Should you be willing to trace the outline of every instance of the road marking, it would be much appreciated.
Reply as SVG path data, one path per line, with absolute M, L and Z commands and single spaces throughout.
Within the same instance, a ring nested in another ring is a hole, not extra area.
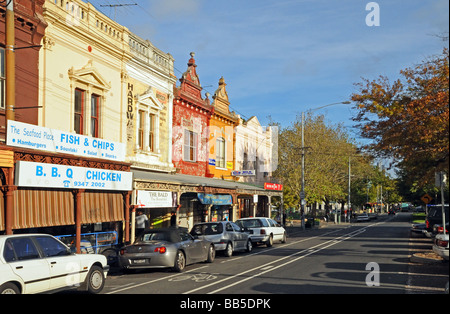
M 187 273 L 193 272 L 203 268 L 207 267 L 209 266 L 202 266 L 188 271 L 186 271 L 180 274 L 176 274 L 166 277 L 164 277 L 157 279 L 145 282 L 138 284 L 133 285 L 128 287 L 122 287 L 122 288 L 117 290 L 111 291 L 105 294 L 112 294 L 121 292 L 127 290 L 150 284 L 158 281 L 165 280 L 178 276 L 183 276 Z
M 231 280 L 237 277 L 241 277 L 246 274 L 253 271 L 262 270 L 261 272 L 228 285 L 208 293 L 206 294 L 213 294 L 233 286 L 249 280 L 262 275 L 266 273 L 279 268 L 287 265 L 310 255 L 337 244 L 365 232 L 368 227 L 363 227 L 362 229 L 358 229 L 347 234 L 342 235 L 334 239 L 332 239 L 322 243 L 320 243 L 311 247 L 294 253 L 265 264 L 260 268 L 253 268 L 243 272 L 234 275 L 197 288 L 183 293 L 184 294 L 189 294 L 229 280 Z M 283 260 L 288 259 L 297 255 L 303 254 L 304 252 L 305 254 L 281 264 L 270 266 L 270 270 L 268 267 L 273 264 L 278 263 Z M 339 238 L 338 242 L 335 241 Z M 312 252 L 311 249 L 315 249 Z

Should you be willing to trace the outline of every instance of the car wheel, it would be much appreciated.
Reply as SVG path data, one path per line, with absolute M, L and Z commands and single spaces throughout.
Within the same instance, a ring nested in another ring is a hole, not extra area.
M 14 284 L 12 283 L 6 283 L 1 286 L 0 287 L 0 294 L 20 294 L 19 288 Z
M 227 246 L 224 253 L 226 257 L 228 257 L 232 256 L 233 252 L 233 246 L 231 242 L 230 241 L 227 245 Z
M 205 260 L 209 263 L 212 263 L 214 261 L 215 257 L 215 249 L 213 245 L 210 245 L 209 249 L 208 250 L 207 260 Z
M 269 238 L 266 243 L 267 248 L 268 247 L 271 247 L 273 244 L 273 236 L 272 233 L 269 237 Z
M 86 279 L 87 289 L 88 293 L 99 293 L 103 288 L 105 283 L 105 279 L 104 275 L 103 270 L 101 267 L 97 266 L 93 265 L 95 266 L 92 266 Z
M 287 237 L 286 232 L 284 232 L 281 242 L 282 243 L 286 243 L 287 239 Z
M 253 247 L 252 241 L 250 239 L 247 241 L 246 250 L 247 252 L 251 252 Z
M 186 265 L 186 260 L 183 252 L 182 251 L 178 251 L 176 255 L 176 258 L 174 266 L 174 270 L 178 272 L 182 272 L 184 269 Z

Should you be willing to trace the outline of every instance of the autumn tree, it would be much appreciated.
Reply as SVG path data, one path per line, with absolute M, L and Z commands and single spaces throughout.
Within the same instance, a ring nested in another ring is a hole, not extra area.
M 356 84 L 358 91 L 351 95 L 351 99 L 358 110 L 358 114 L 355 119 L 363 137 L 374 140 L 366 147 L 378 156 L 393 158 L 395 166 L 399 168 L 409 182 L 424 185 L 434 180 L 434 172 L 441 171 L 448 173 L 449 161 L 449 56 L 448 49 L 444 49 L 442 54 L 431 58 L 413 67 L 400 71 L 401 79 L 400 78 L 391 83 L 387 77 L 383 76 L 371 81 L 366 79 Z

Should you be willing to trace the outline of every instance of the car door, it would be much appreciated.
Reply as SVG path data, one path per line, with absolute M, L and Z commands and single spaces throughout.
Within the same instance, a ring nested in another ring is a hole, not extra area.
M 76 255 L 71 253 L 65 245 L 53 237 L 42 235 L 34 238 L 42 252 L 49 265 L 51 278 L 50 283 L 50 289 L 57 289 L 69 286 L 76 286 L 83 280 L 81 277 L 82 271 L 80 268 L 80 262 Z
M 239 226 L 232 222 L 229 223 L 233 231 L 233 236 L 235 239 L 236 244 L 235 248 L 238 249 L 245 249 L 246 247 L 247 240 L 248 236 L 246 233 L 242 232 L 242 230 Z
M 41 256 L 36 246 L 30 237 L 24 237 L 14 237 L 6 240 L 3 255 L 4 258 L 11 268 L 14 273 L 21 278 L 25 285 L 23 293 L 36 293 L 48 291 L 50 286 L 50 271 L 48 262 Z
M 190 234 L 185 231 L 180 231 L 180 235 L 182 244 L 182 246 L 185 250 L 186 255 L 187 263 L 193 263 L 202 259 L 202 248 L 201 244 L 203 243 L 203 240 L 198 239 L 194 239 Z
M 272 219 L 267 219 L 269 223 L 271 230 L 271 231 L 273 234 L 273 239 L 276 240 L 282 240 L 284 230 L 277 222 Z

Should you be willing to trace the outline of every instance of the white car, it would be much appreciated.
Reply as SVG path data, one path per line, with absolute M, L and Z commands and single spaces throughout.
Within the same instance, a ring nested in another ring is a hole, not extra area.
M 0 294 L 26 294 L 39 293 L 76 288 L 93 293 L 99 293 L 103 288 L 109 267 L 105 256 L 98 254 L 73 254 L 67 246 L 53 236 L 44 234 L 24 234 L 20 235 L 0 235 Z
M 441 233 L 435 236 L 433 247 L 433 251 L 437 254 L 442 257 L 446 260 L 449 260 L 449 236 L 450 235 Z
M 370 221 L 370 219 L 367 213 L 363 213 L 357 216 L 357 222 Z
M 247 232 L 249 232 L 251 241 L 254 243 L 262 242 L 266 244 L 268 247 L 272 246 L 274 241 L 281 241 L 282 243 L 286 242 L 287 235 L 285 230 L 282 226 L 272 219 L 263 217 L 254 217 L 250 218 L 243 218 L 236 220 L 236 224 L 241 227 Z

